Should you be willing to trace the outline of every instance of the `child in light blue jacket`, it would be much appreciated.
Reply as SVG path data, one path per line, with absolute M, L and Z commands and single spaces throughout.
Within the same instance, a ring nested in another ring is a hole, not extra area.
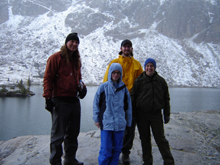
M 131 100 L 129 92 L 122 80 L 122 66 L 118 63 L 112 63 L 109 69 L 108 76 L 108 81 L 100 85 L 98 89 L 94 98 L 93 107 L 93 118 L 97 127 L 101 129 L 101 145 L 98 160 L 100 165 L 118 165 L 119 157 L 122 148 L 123 142 L 123 137 L 126 126 L 130 127 L 132 122 L 132 111 Z

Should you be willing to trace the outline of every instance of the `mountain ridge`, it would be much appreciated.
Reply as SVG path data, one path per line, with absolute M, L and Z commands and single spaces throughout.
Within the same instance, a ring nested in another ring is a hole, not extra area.
M 134 54 L 134 58 L 140 61 L 142 67 L 145 60 L 149 57 L 155 58 L 157 63 L 157 72 L 167 80 L 169 86 L 204 87 L 219 87 L 220 73 L 220 9 L 220 0 L 215 0 L 191 1 L 187 0 L 181 1 L 165 0 L 152 1 L 132 0 L 116 1 L 110 0 L 106 1 L 96 0 L 64 0 L 58 1 L 12 0 L 8 1 L 4 0 L 0 5 L 0 14 L 5 17 L 1 17 L 0 22 L 1 39 L 0 46 L 0 83 L 9 83 L 20 81 L 20 79 L 27 80 L 29 76 L 33 83 L 42 83 L 47 58 L 60 49 L 64 42 L 66 35 L 71 32 L 78 32 L 80 39 L 79 51 L 80 51 L 82 62 L 82 72 L 84 83 L 92 85 L 99 85 L 102 81 L 107 65 L 112 59 L 117 58 L 122 40 L 128 38 L 133 42 Z

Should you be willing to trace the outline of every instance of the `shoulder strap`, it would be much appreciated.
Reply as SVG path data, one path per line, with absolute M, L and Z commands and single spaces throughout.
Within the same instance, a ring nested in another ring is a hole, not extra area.
M 124 102 L 124 111 L 126 112 L 128 109 L 128 97 L 125 91 Z M 120 91 L 121 90 L 126 87 L 125 83 L 124 85 L 118 88 L 117 88 L 116 92 Z
M 126 87 L 125 83 L 124 85 L 118 88 L 117 88 L 116 92 L 120 91 L 121 90 Z

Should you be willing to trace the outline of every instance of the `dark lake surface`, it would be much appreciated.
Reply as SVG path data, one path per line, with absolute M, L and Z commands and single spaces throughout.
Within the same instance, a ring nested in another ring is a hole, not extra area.
M 51 123 L 51 116 L 49 112 L 44 109 L 45 103 L 44 99 L 42 96 L 43 90 L 42 86 L 31 86 L 31 90 L 36 94 L 33 96 L 24 98 L 16 97 L 10 97 L 0 98 L 0 141 L 5 141 L 10 139 L 14 137 L 26 135 L 50 135 Z M 170 95 L 171 99 L 171 113 L 182 112 L 186 112 L 204 110 L 220 110 L 220 89 L 208 88 L 169 88 Z M 97 129 L 92 118 L 92 107 L 94 96 L 98 86 L 89 86 L 87 95 L 81 102 L 81 132 L 86 132 L 92 130 Z

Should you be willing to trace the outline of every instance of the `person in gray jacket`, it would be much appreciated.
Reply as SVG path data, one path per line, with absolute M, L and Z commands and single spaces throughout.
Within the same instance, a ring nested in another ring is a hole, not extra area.
M 122 66 L 118 63 L 112 63 L 109 69 L 108 76 L 108 81 L 100 85 L 95 95 L 93 105 L 93 118 L 97 127 L 101 129 L 101 145 L 98 160 L 100 165 L 117 165 L 119 161 L 119 157 L 123 144 L 123 137 L 126 126 L 131 127 L 132 119 L 132 107 L 130 95 L 128 90 L 126 86 L 122 80 Z
M 131 93 L 132 105 L 133 111 L 133 115 L 136 116 L 137 125 L 140 136 L 143 156 L 144 165 L 152 165 L 153 163 L 152 149 L 151 140 L 151 129 L 154 136 L 154 138 L 158 146 L 160 152 L 164 161 L 164 165 L 174 165 L 174 160 L 169 147 L 169 144 L 165 137 L 164 132 L 163 118 L 164 115 L 164 123 L 167 124 L 170 119 L 170 98 L 169 93 L 168 86 L 164 78 L 162 77 L 155 71 L 156 67 L 156 62 L 153 58 L 148 58 L 145 62 L 144 66 L 145 70 L 135 81 Z M 163 108 L 163 117 L 161 111 Z

